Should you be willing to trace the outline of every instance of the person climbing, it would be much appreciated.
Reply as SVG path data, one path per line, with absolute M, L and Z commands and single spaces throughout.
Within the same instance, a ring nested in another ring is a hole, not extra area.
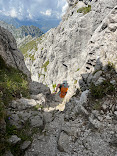
M 60 98 L 64 98 L 67 93 L 69 87 L 67 81 L 63 81 L 63 82 L 64 83 L 60 84 L 57 85 L 55 93 L 57 93 L 58 89 L 60 90 L 58 93 L 60 97 Z

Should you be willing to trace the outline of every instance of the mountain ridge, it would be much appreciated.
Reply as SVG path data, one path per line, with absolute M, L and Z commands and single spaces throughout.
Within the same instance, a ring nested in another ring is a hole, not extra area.
M 28 20 L 30 19 L 20 20 L 16 18 L 14 18 L 7 16 L 1 16 L 0 14 L 0 20 L 5 22 L 6 23 L 11 24 L 15 26 L 17 28 L 21 27 L 23 25 L 28 26 L 33 25 L 41 29 L 44 33 L 48 31 L 48 30 L 52 28 L 57 27 L 61 20 L 57 19 L 53 19 L 49 18 L 50 19 L 43 18 L 45 19 L 41 18 L 34 21 L 33 19 Z
M 22 26 L 18 28 L 17 28 L 14 26 L 6 23 L 2 21 L 0 21 L 0 26 L 1 26 L 7 29 L 12 33 L 16 40 L 20 39 L 18 38 L 22 39 L 27 36 L 29 35 L 33 37 L 40 37 L 43 33 L 38 27 L 31 25 L 33 26 Z

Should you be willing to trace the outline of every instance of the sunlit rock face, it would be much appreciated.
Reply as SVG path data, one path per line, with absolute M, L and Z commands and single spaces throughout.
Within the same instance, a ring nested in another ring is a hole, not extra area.
M 43 83 L 49 86 L 53 92 L 53 85 L 59 83 L 60 83 L 64 80 L 67 80 L 70 86 L 74 84 L 75 82 L 79 80 L 78 78 L 80 74 L 82 68 L 86 62 L 88 55 L 88 51 L 87 51 L 89 44 L 89 42 L 94 33 L 99 26 L 106 17 L 115 6 L 116 6 L 117 2 L 116 0 L 110 1 L 109 0 L 97 1 L 91 0 L 93 1 L 68 1 L 68 2 L 70 6 L 67 10 L 66 14 L 63 16 L 63 20 L 57 28 L 52 29 L 42 36 L 40 41 L 39 41 L 37 50 L 33 53 L 34 57 L 33 62 L 28 58 L 26 59 L 26 63 L 29 70 L 31 71 L 33 80 Z

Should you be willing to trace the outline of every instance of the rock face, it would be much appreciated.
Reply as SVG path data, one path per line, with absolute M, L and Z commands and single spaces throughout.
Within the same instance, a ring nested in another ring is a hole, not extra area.
M 29 79 L 30 77 L 30 73 L 27 68 L 24 62 L 24 58 L 21 52 L 17 49 L 17 45 L 15 40 L 11 33 L 9 32 L 5 29 L 1 27 L 0 28 L 0 54 L 2 58 L 3 58 L 7 65 L 14 67 L 18 69 L 28 76 Z
M 115 52 L 117 49 L 116 36 L 117 38 L 117 19 L 116 21 L 117 15 L 117 5 L 108 15 L 103 21 L 101 25 L 97 28 L 89 42 L 87 50 L 87 58 L 86 63 L 82 68 L 80 72 L 82 78 L 83 82 L 81 80 L 80 83 L 83 88 L 83 84 L 87 84 L 89 85 L 92 81 L 94 84 L 94 82 L 98 84 L 99 83 L 102 81 L 104 81 L 104 79 L 105 78 L 101 77 L 102 73 L 102 70 L 106 70 L 106 65 L 113 65 L 113 66 L 117 72 L 117 60 L 116 62 L 117 55 Z M 113 28 L 112 30 L 110 27 L 111 25 Z M 85 90 L 86 88 L 86 86 L 84 85 Z M 96 73 L 92 75 L 91 73 Z M 82 73 L 83 71 L 83 74 L 81 74 Z
M 70 85 L 70 86 L 74 84 L 76 80 L 77 81 L 82 68 L 86 62 L 86 60 L 89 55 L 89 51 L 87 49 L 90 47 L 89 42 L 93 35 L 96 40 L 100 38 L 100 34 L 96 31 L 98 30 L 101 24 L 104 23 L 103 19 L 105 19 L 112 9 L 117 5 L 117 1 L 115 0 L 111 1 L 107 0 L 99 1 L 92 0 L 94 1 L 75 1 L 69 0 L 71 1 L 68 1 L 70 7 L 68 8 L 67 12 L 64 16 L 62 21 L 58 27 L 49 31 L 44 35 L 43 35 L 39 44 L 38 45 L 38 49 L 35 53 L 33 63 L 28 60 L 28 57 L 26 63 L 29 70 L 31 71 L 32 75 L 32 79 L 35 81 L 42 82 L 50 87 L 53 92 L 53 88 L 52 86 L 59 83 L 65 79 L 67 79 Z M 116 24 L 112 22 L 116 20 L 116 12 L 115 14 L 111 15 L 114 16 L 111 20 L 110 26 L 108 31 L 109 31 L 114 34 L 116 33 Z M 105 31 L 104 29 L 105 25 L 102 26 L 102 31 L 101 36 L 103 32 L 103 36 Z M 97 37 L 95 36 L 94 36 L 94 31 L 95 33 L 97 32 Z M 105 33 L 105 40 L 107 37 L 107 33 Z M 96 42 L 97 46 L 98 48 L 98 43 Z M 110 35 L 110 41 L 111 39 L 112 35 L 111 37 Z M 96 57 L 98 56 L 97 54 Z

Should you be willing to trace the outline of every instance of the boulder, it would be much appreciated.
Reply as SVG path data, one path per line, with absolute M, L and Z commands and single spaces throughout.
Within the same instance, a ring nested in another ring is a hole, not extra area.
M 21 141 L 21 138 L 18 138 L 17 135 L 13 135 L 9 138 L 8 142 L 14 145 L 15 144 L 16 144 Z
M 38 127 L 42 128 L 43 126 L 43 120 L 42 116 L 36 115 L 38 116 L 32 116 L 30 119 L 30 123 L 32 127 Z
M 58 142 L 58 149 L 62 152 L 66 152 L 70 150 L 70 144 L 69 146 L 70 140 L 68 139 L 70 139 L 68 135 L 66 133 L 62 132 L 61 132 Z
M 31 141 L 24 141 L 22 145 L 20 147 L 21 150 L 25 150 L 31 145 Z

